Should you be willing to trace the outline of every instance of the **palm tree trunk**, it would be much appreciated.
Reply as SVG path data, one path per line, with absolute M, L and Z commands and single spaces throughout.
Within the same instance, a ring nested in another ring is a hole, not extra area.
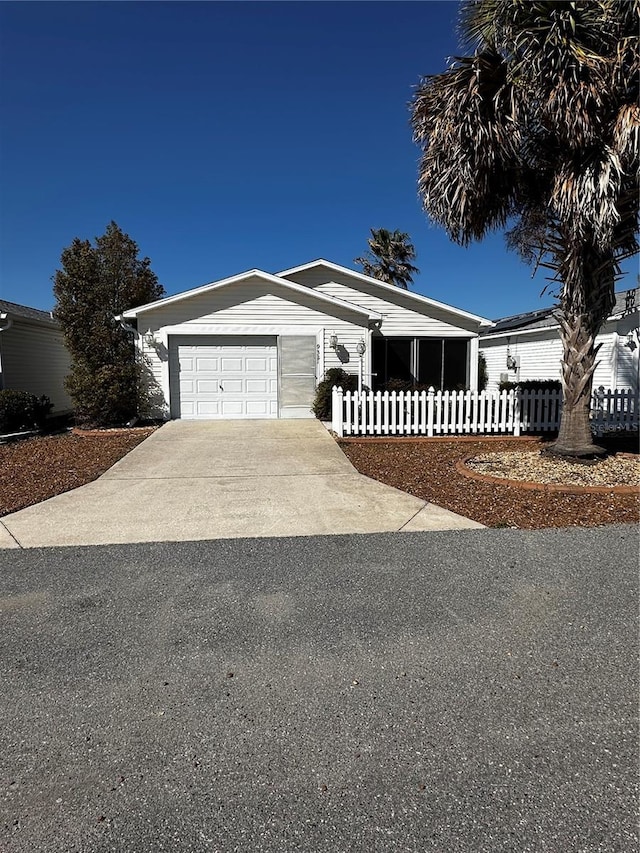
M 558 437 L 548 450 L 552 455 L 574 457 L 591 457 L 604 455 L 604 450 L 594 444 L 589 420 L 593 374 L 597 364 L 596 359 L 597 349 L 594 337 L 588 330 L 592 325 L 583 316 L 560 316 L 560 335 L 563 346 L 562 381 L 563 393 L 563 407 Z
M 558 437 L 545 452 L 557 456 L 590 458 L 604 456 L 606 451 L 594 443 L 589 421 L 593 376 L 597 364 L 596 357 L 600 346 L 595 344 L 596 337 L 614 304 L 614 278 L 610 253 L 601 253 L 591 247 L 571 247 L 566 253 L 560 266 L 560 273 L 564 283 L 561 297 L 560 334 L 563 347 L 562 375 L 563 407 Z

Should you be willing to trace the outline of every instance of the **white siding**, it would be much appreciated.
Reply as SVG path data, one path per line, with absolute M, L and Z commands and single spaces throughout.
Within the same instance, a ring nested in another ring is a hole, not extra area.
M 639 370 L 640 336 L 639 331 L 640 313 L 635 311 L 617 322 L 616 360 L 615 366 L 616 372 L 615 381 L 617 387 L 632 389 L 637 393 L 639 385 Z M 629 345 L 628 336 L 631 332 L 631 345 Z
M 615 333 L 600 334 L 596 339 L 596 343 L 601 345 L 596 357 L 597 365 L 594 375 L 593 383 L 593 387 L 596 388 L 602 385 L 607 389 L 614 389 L 616 377 L 614 361 L 617 336 Z
M 544 330 L 539 333 L 518 337 L 512 336 L 509 346 L 505 337 L 494 340 L 480 338 L 480 351 L 484 353 L 487 364 L 488 380 L 487 389 L 496 389 L 501 379 L 501 374 L 508 373 L 509 381 L 522 381 L 540 379 L 561 380 L 560 363 L 562 355 L 561 342 L 557 333 L 552 330 Z M 507 352 L 519 360 L 519 367 L 517 371 L 506 369 Z
M 480 349 L 486 358 L 488 377 L 488 389 L 497 388 L 501 374 L 508 373 L 509 381 L 522 381 L 540 379 L 561 380 L 562 345 L 557 329 L 546 329 L 536 333 L 512 334 L 509 346 L 506 337 L 496 339 L 480 338 Z M 608 389 L 638 389 L 637 355 L 623 344 L 625 339 L 619 337 L 613 330 L 614 322 L 608 324 L 595 341 L 601 345 L 598 355 L 593 384 L 596 389 L 601 385 Z M 518 371 L 509 371 L 506 365 L 507 351 L 519 360 Z
M 70 370 L 70 356 L 64 345 L 62 333 L 56 328 L 22 322 L 16 318 L 11 326 L 0 333 L 0 354 L 1 388 L 23 390 L 38 396 L 46 395 L 54 405 L 53 413 L 60 413 L 71 409 L 72 403 L 64 388 L 64 379 Z
M 345 372 L 358 375 L 360 357 L 356 349 L 358 342 L 362 339 L 367 340 L 366 330 L 350 327 L 340 329 L 334 326 L 325 329 L 324 334 L 325 371 L 334 368 L 342 368 Z M 329 345 L 329 338 L 334 331 L 338 339 L 338 345 L 334 351 Z
M 157 328 L 185 324 L 226 324 L 255 326 L 290 325 L 318 327 L 324 325 L 328 319 L 367 325 L 367 316 L 333 306 L 314 298 L 313 294 L 293 293 L 284 286 L 268 283 L 256 276 L 235 285 L 201 294 L 173 303 L 141 315 L 139 322 Z
M 638 375 L 639 371 L 638 354 L 638 349 L 632 350 L 626 346 L 624 338 L 620 338 L 618 345 L 617 373 L 615 384 L 617 388 L 633 390 L 637 393 L 639 382 Z
M 359 340 L 367 337 L 368 320 L 365 315 L 320 301 L 313 294 L 295 293 L 285 287 L 254 277 L 240 283 L 179 301 L 142 314 L 138 320 L 138 345 L 149 371 L 150 391 L 157 400 L 151 411 L 154 417 L 169 417 L 169 372 L 168 355 L 171 337 L 177 335 L 204 335 L 208 336 L 241 335 L 317 335 L 319 342 L 325 339 L 325 349 L 322 358 L 325 370 L 333 366 L 340 366 L 352 373 L 358 373 L 358 358 L 355 347 Z M 332 332 L 336 334 L 342 347 L 337 354 L 328 348 L 328 337 Z M 156 335 L 157 345 L 151 348 L 141 340 L 148 328 Z
M 478 324 L 463 317 L 459 317 L 435 306 L 423 305 L 422 310 L 418 310 L 416 302 L 411 299 L 411 295 L 398 288 L 397 294 L 382 295 L 375 285 L 338 273 L 320 267 L 298 272 L 286 277 L 292 280 L 326 294 L 381 314 L 383 318 L 380 331 L 386 336 L 466 336 L 477 331 Z M 330 274 L 331 280 L 326 280 Z

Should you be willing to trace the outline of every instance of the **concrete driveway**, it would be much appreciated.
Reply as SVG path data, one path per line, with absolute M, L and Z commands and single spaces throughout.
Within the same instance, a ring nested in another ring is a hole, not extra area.
M 0 546 L 28 548 L 50 546 L 114 544 L 156 541 L 186 541 L 206 539 L 478 528 L 482 525 L 358 474 L 320 422 L 313 420 L 248 420 L 244 421 L 170 421 L 94 482 L 3 518 L 0 523 Z

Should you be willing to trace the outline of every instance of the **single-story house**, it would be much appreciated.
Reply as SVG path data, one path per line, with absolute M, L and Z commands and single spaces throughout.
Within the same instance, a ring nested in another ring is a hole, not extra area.
M 497 388 L 501 381 L 560 380 L 561 372 L 562 346 L 554 307 L 496 320 L 493 327 L 480 332 L 480 350 L 486 361 L 489 390 Z M 640 288 L 617 292 L 614 309 L 597 336 L 596 343 L 601 345 L 597 357 L 598 364 L 594 374 L 593 388 L 599 388 L 638 391 L 638 373 Z
M 57 321 L 53 319 L 51 313 L 6 301 L 0 299 L 0 389 L 12 389 L 26 391 L 37 396 L 45 395 L 52 401 L 56 415 L 72 410 L 72 403 L 64 387 L 64 380 L 70 369 L 70 355 L 64 344 L 62 332 Z
M 254 269 L 126 311 L 119 319 L 133 327 L 135 344 L 148 372 L 155 417 L 197 419 L 240 418 L 312 418 L 311 408 L 317 384 L 329 368 L 337 367 L 361 376 L 366 386 L 378 387 L 391 379 L 407 380 L 440 388 L 477 388 L 478 332 L 492 321 L 425 297 L 409 292 L 325 260 L 318 260 L 274 274 Z

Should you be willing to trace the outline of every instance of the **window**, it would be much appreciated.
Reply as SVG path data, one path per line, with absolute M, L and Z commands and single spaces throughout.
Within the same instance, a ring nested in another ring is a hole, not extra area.
M 393 380 L 432 386 L 437 390 L 454 390 L 466 388 L 467 382 L 468 341 L 464 338 L 379 338 L 373 340 L 373 359 L 374 387 L 378 388 Z

